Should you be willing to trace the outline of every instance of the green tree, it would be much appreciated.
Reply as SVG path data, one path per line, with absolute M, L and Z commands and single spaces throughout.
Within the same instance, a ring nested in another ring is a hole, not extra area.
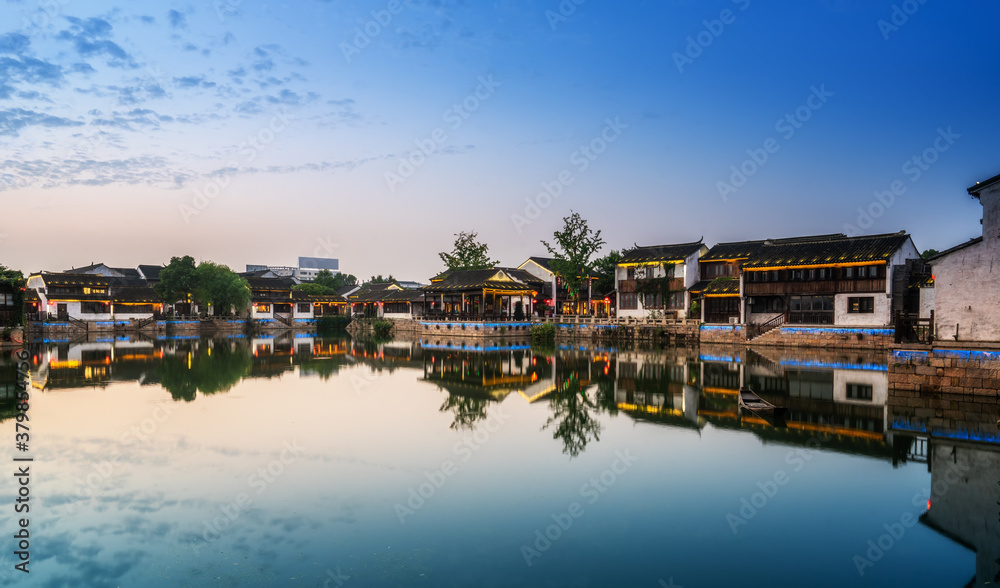
M 922 258 L 926 260 L 939 254 L 940 253 L 938 250 L 934 249 L 926 249 L 921 255 Z
M 399 283 L 391 274 L 387 277 L 383 278 L 384 277 L 380 274 L 376 276 L 372 276 L 368 282 L 371 283 Z
M 26 282 L 21 271 L 9 269 L 0 264 L 0 284 L 7 284 L 12 288 L 14 306 L 18 313 L 17 317 L 8 321 L 10 325 L 4 325 L 4 321 L 0 321 L 0 326 L 19 326 L 24 324 L 25 320 L 25 290 Z
M 216 314 L 228 315 L 235 308 L 238 313 L 248 306 L 251 299 L 251 292 L 247 281 L 234 272 L 227 266 L 210 262 L 202 262 L 196 269 L 196 287 L 193 293 L 195 299 L 203 308 L 210 304 L 215 310 Z
M 325 286 L 315 283 L 310 283 L 305 283 L 292 286 L 292 290 L 301 291 L 307 294 L 315 296 L 329 295 L 331 293 L 331 289 Z
M 457 233 L 452 253 L 442 252 L 438 255 L 450 271 L 458 270 L 481 269 L 491 268 L 499 264 L 499 260 L 491 260 L 488 251 L 488 245 L 477 241 L 477 231 Z
M 600 258 L 596 259 L 593 265 L 593 274 L 597 279 L 594 284 L 594 291 L 605 294 L 613 291 L 616 287 L 615 275 L 616 267 L 622 257 L 621 252 L 617 250 L 613 250 L 606 255 Z
M 595 266 L 594 255 L 606 243 L 601 237 L 601 231 L 592 231 L 585 220 L 578 213 L 571 211 L 571 215 L 564 218 L 563 230 L 554 232 L 555 247 L 544 240 L 540 241 L 554 258 L 550 265 L 566 286 L 571 300 L 577 300 L 585 283 L 589 278 Z
M 154 285 L 154 290 L 166 303 L 171 304 L 179 300 L 186 300 L 194 291 L 196 287 L 196 267 L 194 259 L 190 256 L 172 257 L 170 263 L 160 271 L 160 281 Z

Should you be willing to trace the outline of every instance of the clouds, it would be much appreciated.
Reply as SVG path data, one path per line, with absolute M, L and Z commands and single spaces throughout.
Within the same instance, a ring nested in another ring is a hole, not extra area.
M 169 22 L 172 28 L 177 29 L 187 29 L 187 21 L 185 15 L 175 10 L 169 10 L 167 14 Z
M 0 34 L 0 54 L 12 54 L 17 55 L 22 53 L 28 49 L 30 45 L 30 39 L 25 35 L 17 33 Z
M 58 127 L 64 127 L 83 126 L 83 122 L 73 120 L 21 108 L 13 108 L 0 111 L 0 136 L 8 136 L 17 137 L 23 129 L 29 126 L 37 126 L 53 128 Z
M 135 68 L 139 66 L 131 55 L 119 45 L 110 39 L 113 28 L 110 22 L 102 18 L 95 17 L 84 19 L 73 17 L 65 17 L 70 24 L 69 29 L 64 30 L 58 34 L 57 38 L 71 43 L 78 55 L 85 58 L 92 57 L 104 57 L 107 65 L 113 67 Z

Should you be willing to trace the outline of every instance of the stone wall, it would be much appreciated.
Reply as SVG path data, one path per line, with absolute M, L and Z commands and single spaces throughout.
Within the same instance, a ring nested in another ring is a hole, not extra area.
M 699 339 L 702 344 L 716 344 L 739 345 L 746 343 L 743 326 L 739 325 L 702 325 L 699 330 Z
M 927 352 L 898 350 L 893 352 L 889 372 L 890 389 L 894 390 L 894 394 L 913 393 L 915 399 L 918 394 L 935 393 L 958 394 L 980 396 L 994 399 L 1000 397 L 1000 352 L 992 351 L 980 351 L 935 349 Z
M 888 349 L 894 342 L 894 331 L 890 328 L 836 327 L 804 327 L 784 326 L 772 330 L 748 342 L 751 346 L 779 346 L 848 349 Z
M 411 321 L 419 325 L 418 335 L 425 336 L 450 337 L 519 337 L 530 336 L 531 323 L 527 322 L 494 323 L 488 322 L 461 322 Z

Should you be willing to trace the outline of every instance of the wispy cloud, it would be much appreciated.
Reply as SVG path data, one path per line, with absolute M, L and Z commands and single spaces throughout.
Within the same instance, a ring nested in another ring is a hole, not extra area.
M 70 28 L 62 31 L 57 35 L 58 39 L 70 42 L 81 57 L 105 57 L 107 65 L 114 67 L 124 67 L 133 68 L 138 66 L 133 57 L 119 45 L 110 39 L 113 28 L 110 22 L 102 18 L 96 17 L 84 19 L 73 17 L 65 17 L 70 23 Z

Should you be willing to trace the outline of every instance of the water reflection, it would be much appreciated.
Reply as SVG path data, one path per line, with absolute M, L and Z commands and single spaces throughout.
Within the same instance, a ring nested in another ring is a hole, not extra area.
M 496 501 L 493 491 L 522 468 L 551 469 L 553 456 L 565 464 L 573 481 L 594 475 L 587 459 L 617 448 L 615 437 L 655 451 L 674 468 L 713 480 L 703 491 L 711 497 L 733 482 L 754 487 L 758 475 L 729 471 L 758 465 L 768 477 L 776 466 L 764 457 L 760 464 L 730 463 L 724 477 L 715 477 L 713 461 L 738 446 L 751 463 L 755 454 L 767 456 L 767 444 L 805 448 L 821 436 L 823 452 L 843 459 L 830 467 L 867 468 L 853 483 L 888 489 L 915 470 L 930 478 L 918 513 L 925 533 L 976 551 L 975 585 L 1000 581 L 1000 484 L 1000 435 L 996 400 L 906 395 L 888 389 L 888 359 L 884 354 L 700 347 L 663 350 L 615 349 L 576 344 L 548 353 L 533 351 L 525 340 L 500 343 L 438 340 L 379 342 L 305 334 L 254 338 L 121 339 L 39 343 L 29 346 L 32 384 L 40 392 L 109 388 L 118 383 L 132 383 L 173 400 L 176 407 L 213 405 L 248 381 L 262 405 L 281 378 L 281 393 L 289 392 L 287 377 L 332 383 L 328 386 L 303 386 L 306 410 L 316 409 L 312 442 L 322 449 L 309 469 L 301 464 L 302 485 L 286 491 L 304 502 L 305 517 L 346 507 L 331 497 L 344 484 L 362 497 L 384 493 L 387 506 L 407 494 L 394 486 L 398 469 L 408 473 L 424 456 L 438 468 L 435 438 L 448 450 L 456 435 L 484 429 L 492 409 L 502 404 L 519 415 L 538 415 L 506 462 L 479 455 L 481 476 L 495 466 L 497 474 L 456 501 L 464 515 L 487 507 L 468 498 L 479 492 Z M 141 477 L 158 473 L 138 468 L 132 487 L 125 476 L 114 480 L 128 491 L 118 496 L 118 508 L 152 513 L 162 509 L 189 518 L 178 532 L 198 535 L 203 514 L 187 516 L 181 502 L 165 494 L 154 497 L 154 507 L 126 503 L 144 495 Z M 226 478 L 237 482 L 201 500 L 214 517 L 215 503 L 228 504 L 245 486 L 241 477 L 270 461 L 263 449 L 224 448 L 222 456 L 244 465 Z M 739 387 L 750 386 L 769 402 L 789 409 L 783 429 L 737 410 Z M 268 496 L 239 522 L 259 521 L 272 539 L 286 541 L 294 533 L 274 530 L 281 515 Z M 0 359 L 0 421 L 12 415 L 16 371 L 9 357 Z M 188 446 L 180 441 L 167 447 L 140 445 L 142 456 L 129 454 L 133 468 L 165 463 Z M 404 448 L 392 429 L 379 429 L 393 411 L 382 411 L 388 396 L 415 411 L 393 423 L 411 433 Z M 821 502 L 843 499 L 821 493 L 795 511 L 793 490 L 769 508 L 809 518 Z M 433 520 L 433 509 L 447 510 L 472 475 L 440 491 L 420 517 Z M 362 501 L 337 517 L 382 529 L 385 521 L 365 511 L 369 504 Z M 436 555 L 428 548 L 420 570 L 445 569 L 459 554 Z M 647 515 L 624 510 L 618 515 L 621 534 L 635 532 Z M 640 493 L 659 492 L 677 481 L 656 477 L 644 480 Z M 886 492 L 877 492 L 891 513 L 915 506 Z M 334 406 L 343 409 L 335 444 L 326 434 Z M 543 486 L 511 504 L 525 510 L 550 489 Z M 794 480 L 803 486 L 841 474 L 811 471 Z M 271 424 L 257 413 L 228 405 L 236 418 L 259 418 L 257 431 Z M 370 541 L 396 545 L 396 520 L 391 518 L 390 529 Z M 352 394 L 383 375 L 380 395 Z M 723 526 L 725 512 L 712 512 L 698 525 Z M 843 562 L 850 561 L 848 550 L 868 537 L 845 538 Z M 769 538 L 790 554 L 798 548 L 777 534 Z M 237 435 L 237 445 L 249 443 L 237 426 L 220 436 Z M 132 571 L 107 571 L 110 586 Z M 74 455 L 77 462 L 99 461 L 108 451 L 96 455 Z M 438 540 L 429 537 L 408 537 L 421 548 Z M 503 578 L 502 584 L 531 584 L 518 575 Z M 559 585 L 565 574 L 560 573 L 536 585 Z M 205 457 L 202 474 L 222 466 Z M 154 542 L 168 531 L 142 530 Z M 422 470 L 403 483 L 424 482 Z M 68 537 L 64 551 L 82 549 Z M 112 424 L 114 431 L 127 429 L 132 421 Z M 470 472 L 480 466 L 473 461 L 460 464 Z M 361 451 L 344 454 L 356 439 Z M 523 541 L 524 529 L 517 528 L 514 541 Z M 285 490 L 274 486 L 274 504 Z M 600 510 L 585 524 L 597 526 Z M 137 411 L 139 420 L 150 414 L 148 407 Z M 900 569 L 883 562 L 879 571 Z M 915 545 L 940 545 L 921 538 Z M 328 461 L 348 464 L 332 470 Z M 628 493 L 626 481 L 615 492 Z M 604 546 L 603 534 L 593 542 Z

